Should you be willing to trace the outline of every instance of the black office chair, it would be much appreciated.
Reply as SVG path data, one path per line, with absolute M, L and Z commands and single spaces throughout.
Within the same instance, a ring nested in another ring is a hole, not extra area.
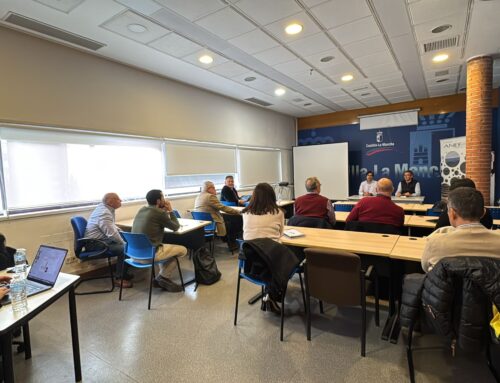
M 107 245 L 103 242 L 96 239 L 84 238 L 87 223 L 86 219 L 80 216 L 75 216 L 71 218 L 71 223 L 74 233 L 74 250 L 76 257 L 80 259 L 82 262 L 100 259 L 107 259 L 108 263 L 109 274 L 102 275 L 95 277 L 88 277 L 80 280 L 75 286 L 75 288 L 84 282 L 98 279 L 109 278 L 111 283 L 111 288 L 103 290 L 95 290 L 87 292 L 79 292 L 74 294 L 79 295 L 84 295 L 110 292 L 114 291 L 113 271 L 111 259 L 117 256 L 110 253 Z M 85 249 L 89 245 L 93 249 L 91 250 Z
M 333 227 L 327 220 L 323 218 L 303 216 L 301 215 L 294 215 L 289 219 L 288 224 L 289 226 L 308 227 L 312 228 L 329 229 L 333 229 Z

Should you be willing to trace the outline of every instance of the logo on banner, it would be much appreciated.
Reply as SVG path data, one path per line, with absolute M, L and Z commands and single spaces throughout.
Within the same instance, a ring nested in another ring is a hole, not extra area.
M 393 151 L 395 146 L 395 142 L 383 142 L 384 140 L 383 131 L 380 130 L 376 132 L 375 143 L 366 144 L 366 149 L 369 149 L 366 153 L 367 156 L 370 156 L 383 152 Z

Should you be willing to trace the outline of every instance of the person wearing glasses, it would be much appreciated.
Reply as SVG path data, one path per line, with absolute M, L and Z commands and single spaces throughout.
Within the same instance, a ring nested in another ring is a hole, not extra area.
M 217 235 L 223 237 L 227 235 L 227 240 L 228 246 L 231 251 L 238 249 L 238 245 L 236 241 L 238 230 L 232 230 L 235 228 L 226 228 L 225 221 L 221 213 L 222 212 L 232 215 L 240 215 L 240 211 L 224 205 L 220 202 L 216 195 L 216 188 L 212 181 L 205 181 L 202 186 L 202 190 L 196 199 L 194 209 L 197 211 L 210 213 L 216 225 Z
M 236 206 L 243 206 L 245 202 L 244 200 L 240 198 L 236 189 L 234 186 L 234 177 L 230 175 L 229 175 L 225 177 L 225 184 L 221 191 L 221 201 L 223 201 L 232 202 L 236 204 Z

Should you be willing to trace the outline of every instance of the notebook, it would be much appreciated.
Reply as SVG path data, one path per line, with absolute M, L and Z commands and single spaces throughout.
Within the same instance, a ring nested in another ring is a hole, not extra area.
M 297 230 L 293 229 L 288 229 L 283 232 L 284 235 L 290 238 L 292 238 L 304 236 L 305 235 Z
M 55 285 L 66 256 L 68 251 L 67 249 L 41 245 L 33 262 L 26 280 L 26 291 L 28 297 L 50 289 Z M 2 304 L 10 303 L 10 296 L 6 295 L 2 300 Z

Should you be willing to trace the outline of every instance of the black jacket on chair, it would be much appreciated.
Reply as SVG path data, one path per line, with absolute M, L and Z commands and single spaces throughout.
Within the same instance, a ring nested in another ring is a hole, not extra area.
M 449 257 L 441 260 L 428 274 L 419 276 L 406 276 L 404 281 L 401 314 L 401 324 L 408 327 L 418 313 L 417 307 L 423 308 L 425 314 L 426 322 L 438 333 L 456 340 L 459 347 L 465 351 L 475 352 L 481 350 L 484 345 L 484 335 L 488 325 L 488 316 L 491 311 L 491 302 L 500 308 L 500 261 L 492 258 L 482 257 Z
M 294 215 L 289 219 L 288 224 L 290 226 L 308 227 L 312 228 L 329 229 L 333 229 L 333 227 L 327 220 L 323 218 L 303 216 L 301 215 Z
M 251 277 L 269 283 L 269 292 L 272 298 L 278 299 L 286 289 L 290 276 L 295 268 L 299 265 L 300 261 L 294 253 L 285 246 L 269 238 L 260 238 L 244 242 L 239 258 L 245 260 L 244 272 Z

